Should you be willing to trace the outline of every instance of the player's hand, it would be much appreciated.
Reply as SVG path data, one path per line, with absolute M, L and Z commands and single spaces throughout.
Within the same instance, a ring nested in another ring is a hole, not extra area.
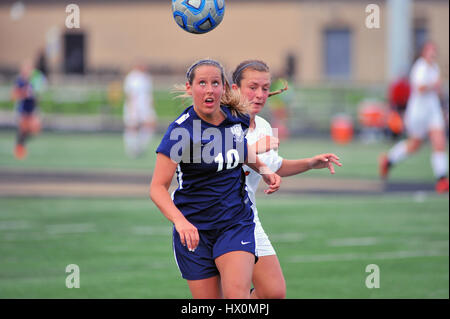
M 339 162 L 339 157 L 334 154 L 330 153 L 326 153 L 328 154 L 323 154 L 317 155 L 311 158 L 309 162 L 309 167 L 312 169 L 318 169 L 327 168 L 329 169 L 331 174 L 335 174 L 334 164 L 340 167 L 343 165 Z
M 267 167 L 264 167 L 261 173 L 261 175 L 263 179 L 269 187 L 265 190 L 264 191 L 265 194 L 270 194 L 277 191 L 279 189 L 281 182 L 281 177 L 275 173 L 271 172 Z
M 197 248 L 199 241 L 199 236 L 197 228 L 184 218 L 174 224 L 177 231 L 180 237 L 181 242 L 183 246 L 187 246 L 187 247 L 189 251 L 193 251 Z
M 277 150 L 279 147 L 279 139 L 273 136 L 262 136 L 256 143 L 256 150 L 257 154 L 259 154 L 267 152 L 273 149 L 273 150 Z
M 438 79 L 434 84 L 432 87 L 432 90 L 433 88 L 435 92 L 439 93 L 441 91 L 442 87 L 442 83 L 440 79 Z

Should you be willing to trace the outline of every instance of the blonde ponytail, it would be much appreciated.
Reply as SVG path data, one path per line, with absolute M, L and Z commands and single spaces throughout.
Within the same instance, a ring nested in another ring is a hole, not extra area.
M 238 90 L 233 90 L 226 79 L 224 84 L 225 88 L 225 91 L 221 99 L 221 104 L 225 105 L 230 109 L 233 116 L 237 116 L 243 114 L 248 114 L 249 103 L 239 92 Z

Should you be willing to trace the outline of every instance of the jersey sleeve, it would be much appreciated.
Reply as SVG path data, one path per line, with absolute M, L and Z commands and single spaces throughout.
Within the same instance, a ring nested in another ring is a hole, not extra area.
M 283 159 L 278 153 L 278 151 L 270 150 L 270 151 L 260 155 L 266 165 L 274 172 L 275 172 L 281 167 Z M 269 123 L 269 122 L 262 118 L 259 117 L 255 119 L 257 122 L 256 128 L 260 131 L 258 135 L 275 136 L 275 137 L 278 135 L 273 133 L 273 129 Z
M 273 152 L 272 159 L 271 163 L 270 163 L 269 167 L 273 172 L 277 172 L 280 168 L 282 164 L 283 160 L 283 159 L 278 153 L 273 150 L 270 151 Z
M 171 124 L 162 139 L 161 142 L 157 148 L 155 153 L 161 153 L 165 155 L 174 161 L 174 162 L 179 163 L 182 161 L 188 161 L 190 157 L 190 149 L 191 143 L 190 135 L 188 130 L 182 127 Z
M 240 114 L 239 117 L 242 127 L 244 131 L 248 130 L 250 125 L 250 119 L 249 115 L 245 114 Z
M 20 77 L 16 79 L 15 83 L 15 87 L 20 89 L 25 87 L 27 83 L 21 78 Z
M 427 82 L 426 75 L 426 67 L 425 63 L 421 61 L 417 61 L 414 65 L 411 71 L 410 80 L 411 83 L 413 87 L 418 88 L 418 87 L 423 85 L 427 85 L 426 80 Z

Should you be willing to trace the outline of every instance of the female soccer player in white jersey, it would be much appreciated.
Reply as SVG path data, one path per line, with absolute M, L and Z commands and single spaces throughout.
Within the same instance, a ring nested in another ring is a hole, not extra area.
M 436 61 L 436 46 L 431 42 L 427 42 L 422 49 L 421 56 L 413 65 L 410 76 L 411 90 L 411 95 L 408 101 L 404 119 L 407 133 L 409 139 L 401 141 L 392 147 L 386 156 L 384 153 L 380 158 L 379 167 L 379 173 L 382 178 L 387 178 L 389 172 L 392 167 L 420 149 L 428 133 L 432 147 L 431 162 L 432 169 L 437 181 L 435 187 L 436 192 L 441 193 L 448 193 L 449 189 L 449 183 L 447 175 L 448 171 L 448 156 L 446 152 L 446 145 L 445 124 L 442 110 L 440 104 L 439 96 L 441 88 L 440 71 Z
M 259 159 L 280 176 L 290 176 L 302 173 L 311 169 L 328 168 L 333 175 L 335 172 L 333 163 L 340 166 L 339 158 L 333 154 L 322 154 L 309 158 L 293 160 L 284 159 L 273 150 L 277 148 L 278 139 L 273 137 L 272 128 L 269 123 L 257 114 L 262 110 L 270 93 L 271 77 L 269 68 L 264 62 L 257 60 L 248 60 L 239 64 L 233 73 L 233 81 L 232 88 L 240 91 L 241 95 L 249 100 L 250 127 L 246 137 L 249 144 L 253 144 L 258 149 Z M 255 230 L 256 250 L 258 261 L 255 266 L 252 278 L 254 288 L 251 294 L 251 298 L 263 298 L 276 299 L 285 298 L 286 292 L 285 280 L 275 251 L 259 220 L 256 206 L 255 195 L 260 179 L 259 175 L 252 169 L 244 166 L 246 173 L 246 184 L 250 199 L 253 204 L 252 209 L 254 210 L 256 226 Z
M 249 117 L 239 95 L 232 91 L 224 75 L 223 67 L 215 60 L 200 60 L 192 65 L 187 72 L 186 93 L 192 97 L 193 105 L 189 107 L 170 125 L 157 150 L 157 158 L 150 189 L 150 197 L 166 218 L 174 224 L 173 235 L 173 248 L 176 261 L 183 278 L 187 280 L 193 298 L 250 298 L 251 277 L 256 259 L 254 230 L 255 226 L 253 213 L 248 195 L 245 189 L 245 176 L 242 168 L 243 162 L 261 173 L 264 180 L 269 186 L 265 193 L 271 193 L 279 189 L 281 178 L 258 160 L 255 149 L 247 148 L 245 133 L 249 124 Z M 168 192 L 175 170 L 179 186 L 171 196 Z

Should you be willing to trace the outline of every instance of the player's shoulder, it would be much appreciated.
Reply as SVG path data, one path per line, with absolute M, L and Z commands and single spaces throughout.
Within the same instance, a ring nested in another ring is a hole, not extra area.
M 23 77 L 19 75 L 19 76 L 16 77 L 15 81 L 15 85 L 18 86 L 22 86 L 26 84 L 27 82 Z
M 224 125 L 228 125 L 233 124 L 231 125 L 241 124 L 245 131 L 249 126 L 250 124 L 250 118 L 248 114 L 236 112 L 238 113 L 234 115 L 229 106 L 225 105 L 221 105 L 221 109 L 224 114 L 225 114 L 227 119 L 221 124 Z
M 255 128 L 259 131 L 264 131 L 271 134 L 272 132 L 272 128 L 269 122 L 263 118 L 257 115 L 255 117 Z
M 260 116 L 256 115 L 255 118 L 255 124 L 260 126 L 262 127 L 271 128 L 271 126 L 269 122 Z
M 425 70 L 429 68 L 429 65 L 427 61 L 422 57 L 421 57 L 416 60 L 416 61 L 413 65 L 412 69 L 417 71 L 420 70 Z
M 191 125 L 191 123 L 193 119 L 192 112 L 193 106 L 189 106 L 170 124 L 169 128 L 185 127 L 189 125 Z

